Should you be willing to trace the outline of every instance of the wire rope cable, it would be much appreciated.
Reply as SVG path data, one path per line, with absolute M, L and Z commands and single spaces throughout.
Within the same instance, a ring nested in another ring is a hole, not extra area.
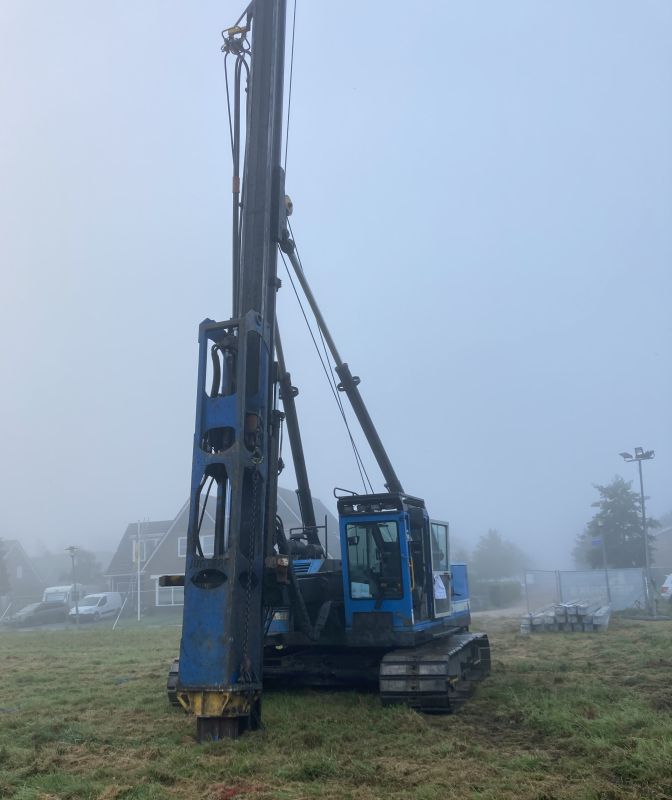
M 291 46 L 290 65 L 288 100 L 287 117 L 285 133 L 284 173 L 286 173 L 288 152 L 289 137 L 291 110 L 291 106 L 293 79 L 294 50 L 295 38 L 297 0 L 294 0 L 293 11 L 292 34 Z
M 365 492 L 368 484 L 369 492 L 374 493 L 373 486 L 356 443 L 346 420 L 346 414 L 335 377 L 331 358 L 321 328 L 318 323 L 317 327 L 323 350 L 329 368 L 326 372 L 332 388 L 332 392 L 339 408 L 340 413 L 346 424 L 353 448 L 356 454 L 356 458 L 361 465 L 360 475 L 366 476 L 366 483 L 363 478 Z M 294 242 L 295 250 L 301 271 L 304 272 L 303 266 L 299 250 L 291 224 L 288 219 L 288 224 L 291 236 Z
M 329 385 L 346 428 L 355 457 L 356 462 L 365 493 L 367 490 L 367 480 L 370 487 L 372 485 L 370 481 L 356 443 L 344 409 L 333 380 L 330 369 L 331 363 L 327 366 L 321 352 L 311 325 L 308 318 L 299 294 L 282 250 L 279 250 L 283 263 L 311 338 Z
M 229 53 L 225 53 L 223 64 L 225 81 L 226 96 L 228 125 L 229 129 L 232 158 L 234 158 L 234 138 L 230 98 L 230 92 L 228 76 L 227 61 Z
M 321 348 L 314 333 L 283 252 L 279 249 L 283 263 L 331 391 L 346 428 L 364 490 L 373 492 L 373 487 L 350 426 L 334 375 L 332 361 L 319 325 L 317 325 Z M 229 80 L 227 60 L 229 53 L 225 52 L 224 65 L 228 125 L 229 130 L 232 160 L 235 172 L 239 172 L 240 166 L 237 162 L 240 156 L 241 142 L 240 119 L 237 111 L 240 96 L 242 68 L 246 70 L 246 77 L 249 81 L 249 68 L 243 51 L 236 54 L 234 73 L 234 88 L 236 108 L 232 114 L 231 105 L 231 89 Z M 297 6 L 297 0 L 294 0 L 293 8 L 287 112 L 285 127 L 285 140 L 284 167 L 285 173 L 287 167 L 292 98 Z M 239 198 L 239 209 L 244 206 L 244 193 L 246 165 L 245 152 L 243 152 L 241 191 Z M 239 256 L 242 243 L 242 218 L 234 226 L 233 236 L 237 239 L 237 251 Z M 249 123 L 249 94 L 245 102 L 245 121 L 243 126 L 246 140 Z M 249 5 L 233 27 L 237 26 L 249 10 Z M 298 249 L 296 246 L 297 258 L 303 272 L 303 267 Z M 199 533 L 205 510 L 204 506 L 198 526 Z M 206 503 L 212 484 L 212 480 L 206 491 Z M 295 242 L 293 231 L 288 219 L 290 233 Z M 239 265 L 234 264 L 232 268 L 236 269 Z

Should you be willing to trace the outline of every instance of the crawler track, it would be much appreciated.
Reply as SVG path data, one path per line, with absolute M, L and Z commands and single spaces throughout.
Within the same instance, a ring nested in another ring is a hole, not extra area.
M 462 633 L 414 648 L 400 649 L 389 652 L 383 657 L 380 667 L 380 694 L 383 705 L 404 704 L 421 711 L 432 713 L 448 713 L 457 711 L 472 694 L 475 684 L 487 677 L 490 671 L 490 648 L 487 635 L 480 633 Z
M 490 648 L 487 635 L 480 633 L 459 633 L 418 647 L 396 649 L 384 655 L 379 666 L 379 691 L 383 705 L 404 704 L 426 713 L 451 713 L 457 711 L 470 697 L 476 684 L 487 677 L 490 671 Z M 363 685 L 367 683 L 364 665 L 360 660 L 361 673 L 357 682 L 356 675 L 348 674 L 348 681 L 339 670 L 340 680 L 329 679 L 330 672 L 322 662 L 323 673 L 319 681 L 315 680 L 316 665 L 308 658 L 300 670 L 295 663 L 293 671 L 287 671 L 284 677 L 287 685 L 307 685 L 338 686 L 346 684 Z M 175 659 L 172 663 L 167 682 L 167 693 L 170 704 L 179 707 L 177 688 L 179 660 Z M 276 680 L 284 672 L 276 667 L 271 673 Z M 375 662 L 368 665 L 371 672 L 375 669 Z
M 177 698 L 177 683 L 179 675 L 179 659 L 174 659 L 169 670 L 166 688 L 168 699 L 170 704 L 176 707 L 180 707 L 180 704 Z

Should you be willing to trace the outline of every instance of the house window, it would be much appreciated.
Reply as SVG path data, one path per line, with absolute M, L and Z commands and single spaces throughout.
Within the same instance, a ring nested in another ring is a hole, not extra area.
M 208 557 L 212 557 L 214 550 L 214 534 L 210 534 L 206 535 L 202 535 L 201 540 L 204 556 Z M 186 557 L 187 547 L 187 537 L 178 537 L 178 557 L 182 558 Z
M 154 551 L 159 540 L 155 538 L 153 539 L 140 539 L 140 542 L 136 538 L 131 541 L 133 563 L 137 563 L 137 553 L 139 548 L 140 556 L 140 562 L 143 563 L 151 556 Z
M 158 578 L 155 578 L 156 582 L 156 606 L 184 606 L 184 587 L 161 587 L 158 582 Z

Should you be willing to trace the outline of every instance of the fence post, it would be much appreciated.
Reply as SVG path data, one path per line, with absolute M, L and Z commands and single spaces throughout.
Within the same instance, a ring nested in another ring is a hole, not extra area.
M 527 613 L 530 614 L 529 592 L 528 589 L 528 570 L 525 570 L 524 574 L 525 588 L 525 593 Z
M 9 600 L 9 601 L 1 616 L 0 615 L 0 620 L 1 620 L 5 617 L 9 610 L 12 606 L 14 601 L 13 600 Z

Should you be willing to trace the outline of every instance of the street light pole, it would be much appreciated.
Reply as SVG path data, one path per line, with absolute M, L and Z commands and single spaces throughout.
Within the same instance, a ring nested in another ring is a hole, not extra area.
M 620 453 L 626 462 L 636 461 L 638 465 L 640 488 L 640 497 L 645 559 L 646 583 L 646 590 L 647 606 L 653 617 L 656 617 L 656 604 L 652 589 L 653 588 L 651 573 L 649 543 L 648 543 L 646 514 L 642 464 L 643 460 L 649 460 L 655 458 L 655 452 L 652 450 L 646 451 L 641 447 L 636 447 L 634 456 L 627 452 Z
M 78 627 L 80 622 L 79 615 L 79 606 L 78 608 L 79 593 L 76 579 L 75 556 L 79 549 L 75 546 L 71 546 L 65 549 L 70 554 L 72 565 L 72 577 L 74 597 L 75 601 L 76 621 Z

